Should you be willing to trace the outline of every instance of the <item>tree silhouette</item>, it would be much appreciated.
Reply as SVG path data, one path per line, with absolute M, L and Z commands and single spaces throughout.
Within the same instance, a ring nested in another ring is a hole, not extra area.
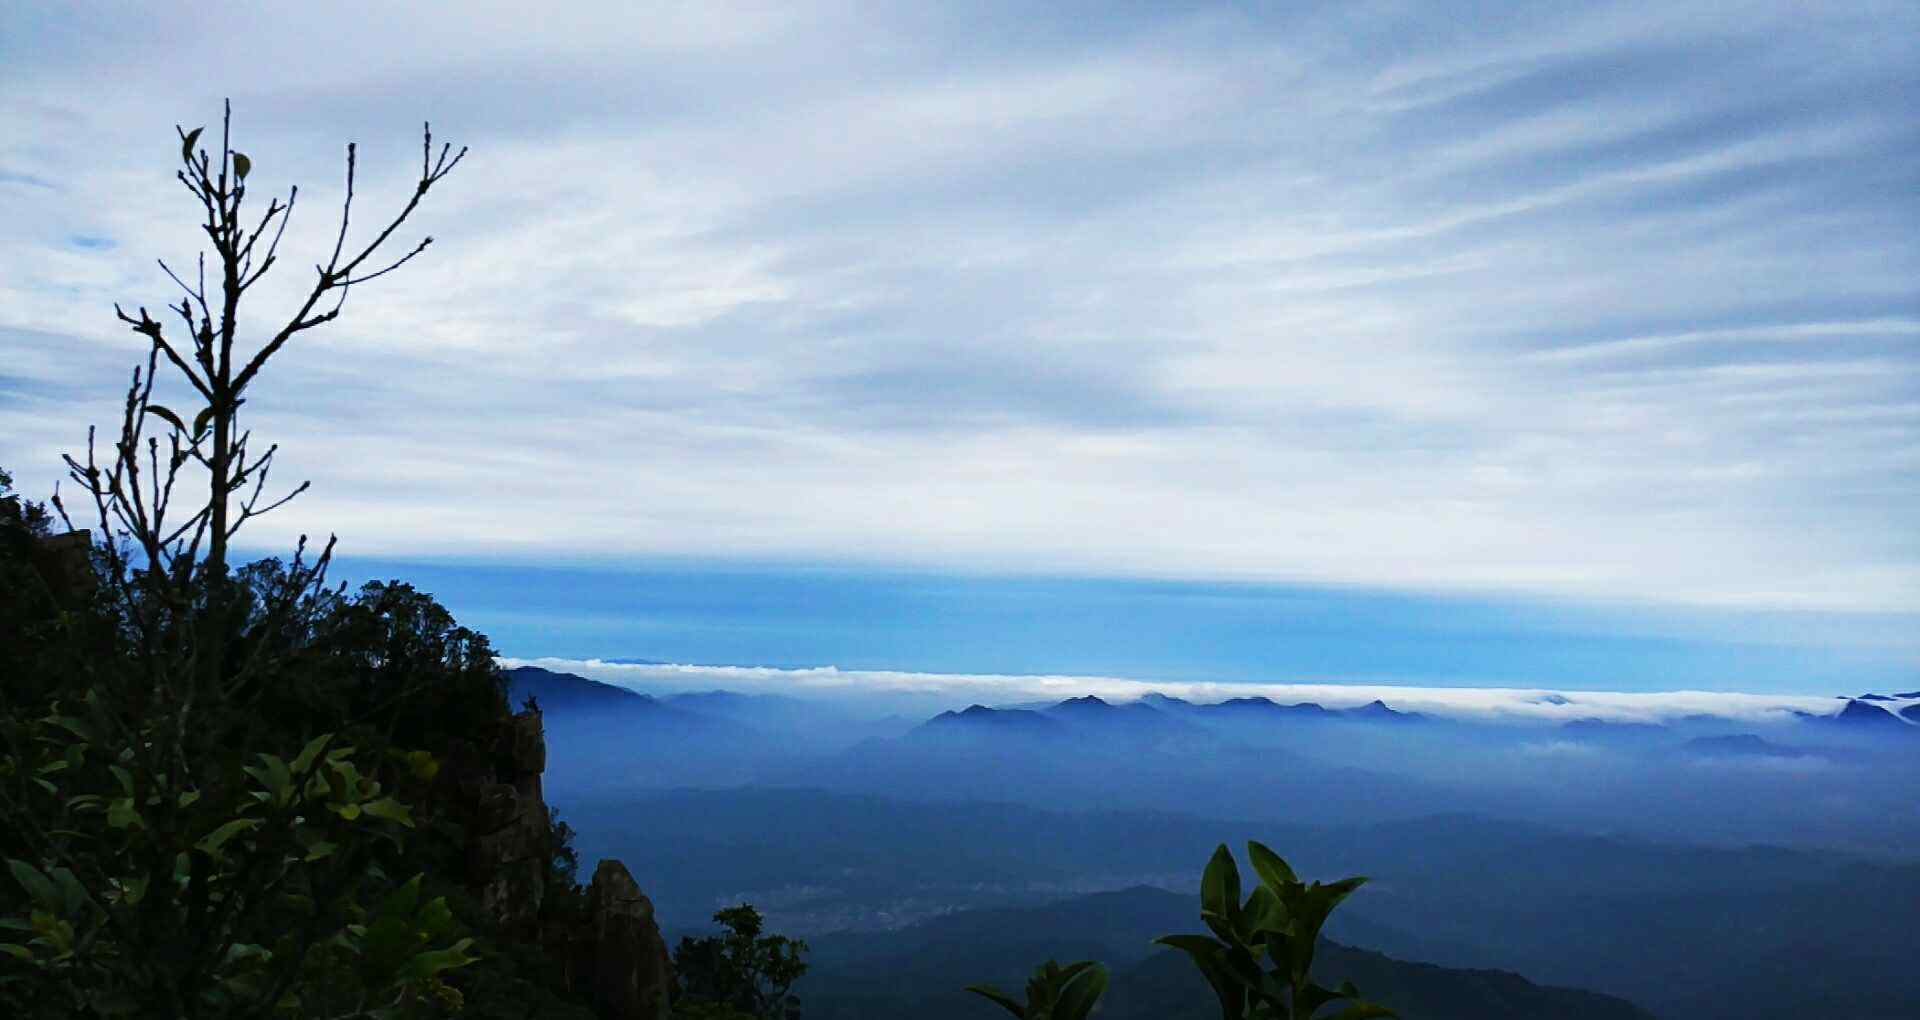
M 430 712 L 444 725 L 507 711 L 489 647 L 412 589 L 394 585 L 349 601 L 323 587 L 333 539 L 309 559 L 304 535 L 289 565 L 268 561 L 233 570 L 229 543 L 250 520 L 284 505 L 307 488 L 265 495 L 277 448 L 259 451 L 238 418 L 249 386 L 291 338 L 338 318 L 351 288 L 391 273 L 426 250 L 430 237 L 390 261 L 379 254 L 432 188 L 463 159 L 424 131 L 421 172 L 410 198 L 367 242 L 350 245 L 357 149 L 347 146 L 346 194 L 333 247 L 295 312 L 254 344 L 238 328 L 241 301 L 275 266 L 297 189 L 248 220 L 249 156 L 232 148 L 230 106 L 223 117 L 218 155 L 196 148 L 204 129 L 179 130 L 182 184 L 199 203 L 213 258 L 200 254 L 191 284 L 163 260 L 160 267 L 181 290 L 174 333 L 146 312 L 115 311 L 150 346 L 125 395 L 117 439 L 103 451 L 90 430 L 85 457 L 66 457 L 69 476 L 92 502 L 99 532 L 88 564 L 86 542 L 56 490 L 53 508 L 71 532 L 52 538 L 0 479 L 0 631 L 19 638 L 0 647 L 0 852 L 7 874 L 0 883 L 0 1014 L 28 1016 L 166 1016 L 419 1015 L 459 999 L 441 976 L 476 960 L 446 900 L 396 870 L 432 852 L 409 807 L 430 795 L 435 758 L 391 746 L 395 732 Z M 185 414 L 152 400 L 163 360 L 200 401 Z M 66 585 L 42 560 L 74 549 L 93 586 Z M 377 682 L 403 669 L 415 672 L 373 691 Z M 314 710 L 290 719 L 303 697 Z
M 416 185 L 402 208 L 363 244 L 348 245 L 355 200 L 357 146 L 347 145 L 345 194 L 333 247 L 297 309 L 250 351 L 240 343 L 239 314 L 243 299 L 279 262 L 281 240 L 298 201 L 298 187 L 271 201 L 250 226 L 246 206 L 252 159 L 231 146 L 231 103 L 224 108 L 218 157 L 198 145 L 204 128 L 178 128 L 181 165 L 174 176 L 198 202 L 213 255 L 211 290 L 206 251 L 199 254 L 191 283 L 162 259 L 159 267 L 182 292 L 178 303 L 167 307 L 179 319 L 181 333 L 172 333 L 142 305 L 132 316 L 116 303 L 117 318 L 151 343 L 146 366 L 135 371 L 124 401 L 119 438 L 103 460 L 90 429 L 85 460 L 65 457 L 70 477 L 92 499 L 110 576 L 147 597 L 125 601 L 150 651 L 193 660 L 199 683 L 235 683 L 219 633 L 228 623 L 230 541 L 249 520 L 283 506 L 309 487 L 305 481 L 276 498 L 265 495 L 278 446 L 256 453 L 238 417 L 248 388 L 272 357 L 296 336 L 337 319 L 352 288 L 393 272 L 425 251 L 433 239 L 429 236 L 388 262 L 379 255 L 432 189 L 460 163 L 468 150 L 444 144 L 435 153 L 430 124 L 423 129 L 422 162 Z M 304 535 L 275 609 L 320 585 L 334 544 L 334 538 L 309 562 Z M 190 386 L 201 405 L 189 416 L 151 400 L 161 360 Z M 175 508 L 176 491 L 189 467 L 205 471 L 205 495 L 189 510 Z M 201 628 L 187 628 L 178 609 L 199 601 Z M 146 433 L 150 417 L 165 423 L 165 439 Z M 55 507 L 73 527 L 56 492 Z

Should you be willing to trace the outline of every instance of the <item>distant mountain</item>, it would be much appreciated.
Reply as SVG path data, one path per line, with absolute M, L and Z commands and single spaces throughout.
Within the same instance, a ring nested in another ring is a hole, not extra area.
M 775 694 L 752 694 L 717 689 L 709 691 L 677 693 L 660 697 L 662 702 L 675 708 L 752 725 L 770 726 L 808 725 L 817 716 L 830 715 L 819 707 L 797 698 Z
M 1001 970 L 969 961 L 962 980 L 1022 984 L 1029 967 L 1055 953 L 1063 960 L 1098 956 L 1118 968 L 1146 958 L 1151 935 L 1200 929 L 1192 894 L 1173 897 L 1174 915 L 1124 898 L 1057 904 L 1058 924 L 1031 913 L 1037 898 L 1194 880 L 1215 843 L 1261 838 L 1307 877 L 1374 876 L 1334 917 L 1327 934 L 1338 941 L 1447 967 L 1512 971 L 1544 984 L 1589 988 L 1628 998 L 1675 1020 L 1802 1020 L 1809 1017 L 1920 1018 L 1920 968 L 1912 967 L 1913 904 L 1920 903 L 1920 863 L 1881 863 L 1840 854 L 1751 846 L 1691 846 L 1570 832 L 1481 816 L 1446 815 L 1378 825 L 1330 826 L 1292 821 L 1210 820 L 1161 811 L 1127 811 L 1023 760 L 1018 775 L 1063 805 L 1101 804 L 1099 810 L 1056 810 L 929 797 L 910 800 L 787 789 L 702 789 L 569 802 L 564 809 L 582 834 L 582 857 L 618 856 L 648 879 L 663 925 L 702 924 L 717 904 L 749 899 L 768 913 L 770 929 L 804 936 L 817 947 L 820 973 L 859 971 L 862 962 L 898 956 L 929 958 L 974 938 L 1004 958 Z M 877 998 L 871 1016 L 923 1016 L 895 1006 L 903 996 L 933 994 L 903 979 Z M 940 781 L 949 791 L 995 768 L 986 755 L 969 755 Z M 1257 773 L 1274 755 L 1265 751 L 1222 770 L 1228 784 Z M 901 774 L 900 760 L 862 758 L 861 776 Z M 1557 1017 L 1557 1011 L 1486 1009 L 1484 1017 Z M 850 950 L 835 930 L 878 927 Z M 1330 785 L 1316 775 L 1292 803 L 1325 804 L 1307 798 Z M 1077 752 L 1032 761 L 1071 768 Z M 1182 784 L 1194 804 L 1204 802 L 1204 784 Z M 804 992 L 809 1017 L 826 1016 Z M 935 916 L 923 926 L 902 927 L 900 921 Z M 870 965 L 866 976 L 884 983 L 884 970 Z M 1018 912 L 978 913 L 1013 902 Z M 842 1002 L 866 986 L 843 986 Z
M 640 658 L 621 657 L 617 658 L 610 658 L 601 660 L 611 664 L 628 665 L 648 665 L 657 666 L 670 664 L 663 661 Z
M 1332 717 L 1333 713 L 1317 703 L 1305 702 L 1292 705 L 1281 705 L 1266 697 L 1257 696 L 1231 699 L 1212 705 L 1200 706 L 1202 711 L 1224 716 L 1298 719 L 1303 718 L 1323 719 Z
M 915 731 L 922 738 L 963 734 L 975 738 L 995 735 L 1058 736 L 1069 734 L 1082 738 L 1160 740 L 1173 738 L 1218 740 L 1218 736 L 1208 731 L 1230 725 L 1242 735 L 1248 723 L 1352 720 L 1365 723 L 1401 723 L 1423 720 L 1423 716 L 1395 711 L 1379 700 L 1358 708 L 1334 711 L 1314 703 L 1283 705 L 1264 697 L 1237 698 L 1214 704 L 1199 705 L 1155 693 L 1132 702 L 1116 703 L 1091 695 L 1028 708 L 972 706 L 965 710 L 941 713 Z M 1202 727 L 1209 722 L 1221 723 L 1220 727 Z
M 1920 691 L 1914 691 L 1910 692 L 1898 693 L 1894 697 L 1905 700 L 1920 700 Z
M 1901 710 L 1901 716 L 1915 723 L 1920 723 L 1920 704 L 1916 704 L 1907 706 Z
M 1381 700 L 1377 699 L 1366 705 L 1352 709 L 1344 710 L 1341 714 L 1347 718 L 1375 722 L 1406 722 L 1425 721 L 1427 717 L 1418 713 L 1403 712 L 1392 709 Z
M 564 802 L 582 790 L 682 785 L 695 782 L 742 782 L 751 777 L 755 758 L 768 743 L 757 729 L 731 719 L 692 711 L 654 697 L 584 677 L 529 666 L 508 670 L 509 694 L 516 709 L 530 693 L 543 709 L 549 754 L 547 790 Z
M 1218 1006 L 1205 981 L 1186 958 L 1152 947 L 1154 936 L 1200 930 L 1196 897 L 1149 887 L 1138 887 L 1029 907 L 960 911 L 887 933 L 821 936 L 811 940 L 813 967 L 798 989 L 809 1017 L 838 1018 L 904 1016 L 937 1020 L 992 1017 L 992 1006 L 962 991 L 967 983 L 992 983 L 1017 992 L 1031 967 L 1048 958 L 1104 960 L 1115 975 L 1099 1015 L 1105 1020 L 1200 1020 L 1218 1015 Z M 1594 993 L 1543 987 L 1506 972 L 1452 969 L 1403 961 L 1325 941 L 1316 953 L 1314 968 L 1325 984 L 1354 979 L 1371 999 L 1393 1007 L 1407 1020 L 1482 1020 L 1494 1017 L 1553 1017 L 1562 1020 L 1650 1020 L 1650 1015 L 1626 1001 Z
M 943 712 L 908 733 L 907 740 L 933 740 L 987 738 L 1010 736 L 1021 737 L 1041 737 L 1062 735 L 1067 731 L 1064 724 L 1037 711 L 1021 709 L 995 709 L 975 704 L 964 710 Z
M 1201 732 L 1192 724 L 1154 706 L 1140 702 L 1114 704 L 1093 696 L 1065 700 L 1043 710 L 1047 716 L 1067 723 L 1078 731 L 1096 736 L 1151 740 L 1180 736 L 1197 735 Z
M 529 695 L 536 697 L 543 710 L 563 713 L 594 709 L 619 711 L 641 709 L 647 706 L 657 707 L 656 698 L 621 687 L 572 674 L 552 671 L 537 667 L 525 666 L 505 671 L 509 682 L 509 702 L 517 709 Z
M 1489 1020 L 1493 1018 L 1573 1020 L 1654 1020 L 1654 1015 L 1626 1000 L 1596 992 L 1538 985 L 1515 973 L 1500 970 L 1451 968 L 1400 960 L 1374 952 L 1325 941 L 1316 951 L 1313 966 L 1322 983 L 1334 986 L 1351 980 L 1370 1001 L 1389 1006 L 1404 1020 Z M 1204 979 L 1185 956 L 1164 951 L 1115 976 L 1109 993 L 1113 1006 L 1101 1015 L 1112 1020 L 1212 1020 L 1220 1011 Z
M 1317 703 L 1307 702 L 1284 705 L 1263 696 L 1236 698 L 1210 704 L 1200 704 L 1152 691 L 1131 704 L 1154 708 L 1171 715 L 1182 715 L 1204 720 L 1208 718 L 1239 721 L 1265 719 L 1293 721 L 1346 719 L 1367 722 L 1399 722 L 1425 720 L 1427 716 L 1394 710 L 1379 698 L 1361 707 L 1346 709 L 1329 709 Z
M 1707 757 L 1768 757 L 1797 758 L 1807 756 L 1810 752 L 1769 742 L 1758 735 L 1749 733 L 1701 737 L 1690 740 L 1684 745 L 1684 750 Z
M 1847 726 L 1863 732 L 1903 732 L 1912 729 L 1901 718 L 1884 708 L 1860 699 L 1848 699 L 1844 708 L 1836 715 L 1828 718 L 1833 724 Z
M 1900 700 L 1895 697 L 1873 693 L 1859 695 L 1857 700 L 1882 702 Z
M 1613 721 L 1588 718 L 1569 721 L 1560 727 L 1561 733 L 1571 736 L 1586 736 L 1598 739 L 1627 737 L 1644 739 L 1665 737 L 1671 734 L 1668 728 L 1657 724 Z

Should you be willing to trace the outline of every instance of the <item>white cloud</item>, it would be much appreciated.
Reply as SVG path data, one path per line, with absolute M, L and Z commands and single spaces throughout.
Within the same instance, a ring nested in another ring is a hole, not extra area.
M 644 692 L 663 694 L 716 689 L 830 699 L 859 699 L 884 708 L 890 703 L 960 707 L 972 702 L 1000 705 L 1092 695 L 1116 701 L 1135 700 L 1153 691 L 1199 703 L 1262 695 L 1284 704 L 1314 702 L 1329 708 L 1352 708 L 1380 699 L 1396 710 L 1462 719 L 1542 724 L 1587 720 L 1627 723 L 1660 723 L 1696 715 L 1758 723 L 1787 721 L 1797 712 L 1833 714 L 1840 704 L 1830 697 L 1691 691 L 1645 692 L 1563 691 L 1524 688 L 1424 687 L 1379 684 L 1305 684 L 1156 681 L 1092 676 L 955 674 L 837 669 L 830 666 L 805 669 L 664 664 L 652 665 L 555 658 L 502 658 L 503 667 L 533 666 L 580 675 Z M 1557 756 L 1581 753 L 1585 745 L 1565 740 L 1530 745 L 1532 753 Z
M 190 209 L 166 174 L 171 122 L 209 120 L 226 86 L 262 180 L 304 184 L 291 250 L 325 245 L 342 140 L 361 138 L 365 217 L 402 197 L 418 117 L 475 152 L 421 216 L 439 242 L 420 264 L 355 296 L 342 323 L 290 350 L 248 407 L 316 494 L 261 526 L 256 542 L 337 530 L 358 554 L 631 558 L 683 554 L 1522 592 L 1668 603 L 1920 612 L 1920 354 L 1912 133 L 1895 96 L 1913 88 L 1911 6 L 1818 14 L 1762 3 L 1733 16 L 1602 5 L 1578 13 L 1533 10 L 1463 28 L 1448 16 L 1338 10 L 1282 25 L 1228 10 L 1094 26 L 1038 11 L 583 5 L 530 23 L 513 7 L 207 16 L 196 7 L 24 16 L 0 40 L 0 314 L 9 374 L 42 395 L 0 389 L 0 458 L 31 492 L 56 474 L 57 437 L 108 419 L 133 348 L 109 308 L 168 298 L 148 258 L 191 250 Z M 248 75 L 229 84 L 177 75 L 246 52 Z M 298 257 L 256 307 L 272 306 L 303 281 Z M 73 235 L 111 236 L 111 250 L 75 248 Z

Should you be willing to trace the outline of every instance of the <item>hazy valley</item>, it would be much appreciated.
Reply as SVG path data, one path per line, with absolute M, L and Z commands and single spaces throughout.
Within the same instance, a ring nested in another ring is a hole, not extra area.
M 516 697 L 537 696 L 554 743 L 547 788 L 586 856 L 620 856 L 648 883 L 667 929 L 696 930 L 718 904 L 751 900 L 778 926 L 820 946 L 808 1001 L 906 1002 L 939 979 L 954 990 L 974 971 L 1010 983 L 1016 960 L 1083 954 L 1146 970 L 1135 1003 L 1153 1001 L 1148 937 L 1186 925 L 1200 865 L 1215 844 L 1256 838 L 1282 850 L 1303 874 L 1365 873 L 1374 879 L 1333 921 L 1330 938 L 1402 961 L 1514 973 L 1532 983 L 1614 994 L 1662 1017 L 1802 1016 L 1811 1003 L 1853 1002 L 1859 1016 L 1903 1016 L 1920 1002 L 1920 985 L 1905 966 L 1910 928 L 1920 912 L 1920 862 L 1908 849 L 1920 823 L 1910 794 L 1920 780 L 1920 727 L 1898 716 L 1920 700 L 1911 693 L 1835 700 L 1823 716 L 1792 708 L 1749 718 L 1692 713 L 1664 723 L 1487 721 L 1400 711 L 1376 701 L 1338 710 L 1252 698 L 1203 705 L 1154 695 L 1124 704 L 1086 697 L 1045 704 L 959 708 L 914 721 L 795 696 L 720 692 L 652 695 L 526 666 L 510 672 Z M 955 1016 L 988 1016 L 990 1007 L 953 994 L 943 1000 Z M 1137 920 L 1116 930 L 1095 903 Z

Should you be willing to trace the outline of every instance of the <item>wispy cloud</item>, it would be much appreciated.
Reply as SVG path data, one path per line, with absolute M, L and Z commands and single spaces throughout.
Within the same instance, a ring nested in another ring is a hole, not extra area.
M 534 19 L 507 5 L 436 11 L 375 5 L 229 17 L 160 4 L 104 18 L 54 7 L 0 15 L 0 313 L 10 387 L 0 391 L 0 459 L 29 487 L 44 487 L 88 420 L 105 421 L 136 347 L 111 321 L 111 301 L 157 305 L 169 296 L 147 257 L 192 251 L 191 214 L 166 174 L 172 122 L 209 120 L 229 88 L 260 185 L 303 184 L 295 251 L 322 244 L 342 140 L 360 138 L 366 202 L 398 199 L 420 117 L 476 150 L 419 223 L 441 241 L 419 267 L 355 296 L 341 325 L 292 350 L 249 407 L 315 492 L 257 535 L 336 531 L 360 554 L 633 558 L 671 553 L 1527 592 L 1682 603 L 1920 611 L 1920 220 L 1914 6 L 1751 4 L 1734 11 L 1600 5 L 1461 14 L 1328 4 L 1255 15 L 1226 7 L 1152 15 L 1030 7 L 577 6 Z M 228 83 L 179 76 L 180 65 L 223 66 L 245 51 L 249 71 Z

